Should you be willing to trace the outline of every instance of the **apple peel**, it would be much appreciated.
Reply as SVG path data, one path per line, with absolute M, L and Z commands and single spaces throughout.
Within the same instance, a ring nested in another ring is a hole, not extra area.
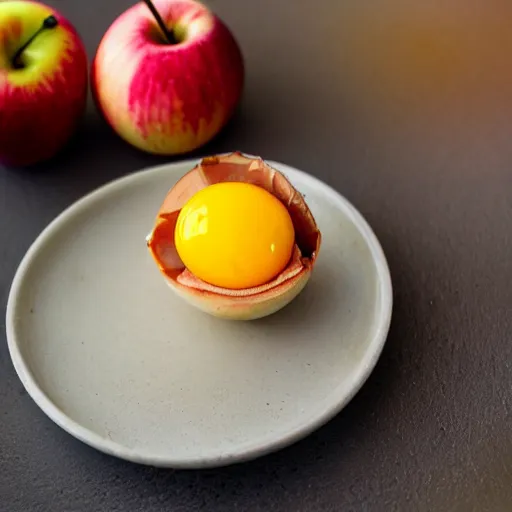
M 302 195 L 293 186 L 283 174 L 270 166 L 259 157 L 248 157 L 237 151 L 226 155 L 213 156 L 204 158 L 169 190 L 157 214 L 153 229 L 146 240 L 149 251 L 167 282 L 177 294 L 199 309 L 218 317 L 245 320 L 260 318 L 276 312 L 294 299 L 306 285 L 318 256 L 321 243 L 321 234 L 313 216 Z M 291 217 L 295 232 L 295 246 L 290 260 L 285 269 L 269 282 L 259 286 L 238 290 L 217 287 L 203 281 L 191 273 L 183 264 L 174 246 L 174 232 L 178 216 L 182 208 L 193 195 L 209 185 L 228 181 L 244 182 L 260 186 L 278 198 L 286 207 Z

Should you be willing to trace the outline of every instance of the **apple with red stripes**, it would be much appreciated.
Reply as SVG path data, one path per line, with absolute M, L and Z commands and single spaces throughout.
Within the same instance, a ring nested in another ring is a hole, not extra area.
M 240 48 L 232 33 L 223 21 L 203 4 L 195 0 L 143 0 L 125 11 L 109 27 L 101 41 L 93 61 L 91 76 L 91 83 L 94 100 L 106 120 L 119 136 L 134 147 L 152 154 L 175 155 L 190 152 L 210 141 L 225 125 L 233 114 L 241 97 L 244 81 L 244 61 Z
M 88 88 L 88 65 L 86 53 L 80 37 L 72 24 L 53 8 L 34 1 L 9 0 L 0 2 L 0 164 L 16 167 L 29 166 L 51 158 L 66 144 L 74 132 L 84 112 Z

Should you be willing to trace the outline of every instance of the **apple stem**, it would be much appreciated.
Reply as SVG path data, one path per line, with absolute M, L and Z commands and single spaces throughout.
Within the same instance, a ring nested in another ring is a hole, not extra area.
M 175 44 L 178 42 L 174 36 L 173 31 L 168 29 L 165 24 L 160 14 L 156 8 L 151 0 L 143 0 L 151 12 L 158 24 L 169 44 Z
M 12 64 L 15 69 L 20 69 L 24 67 L 24 65 L 21 59 L 22 54 L 24 51 L 34 40 L 40 33 L 48 29 L 53 29 L 58 25 L 58 21 L 55 16 L 51 15 L 44 19 L 42 24 L 40 28 L 17 50 L 12 59 Z

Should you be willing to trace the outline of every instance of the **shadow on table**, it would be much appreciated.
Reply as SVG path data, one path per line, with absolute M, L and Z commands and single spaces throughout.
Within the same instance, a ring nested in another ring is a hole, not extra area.
M 100 116 L 91 102 L 80 125 L 66 146 L 50 160 L 30 167 L 5 169 L 11 179 L 19 179 L 30 180 L 34 186 L 45 186 L 49 184 L 59 187 L 64 194 L 64 199 L 70 201 L 109 181 L 143 168 L 172 162 L 185 159 L 192 159 L 217 151 L 228 151 L 227 143 L 241 115 L 240 110 L 236 111 L 234 116 L 222 131 L 211 141 L 200 149 L 185 155 L 179 155 L 172 157 L 149 154 L 131 146 L 119 137 Z

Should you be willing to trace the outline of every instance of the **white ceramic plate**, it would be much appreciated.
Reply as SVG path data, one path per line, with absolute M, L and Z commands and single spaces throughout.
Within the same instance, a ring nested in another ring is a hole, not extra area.
M 10 353 L 18 375 L 34 401 L 55 422 L 78 439 L 102 451 L 135 462 L 175 468 L 193 468 L 219 466 L 254 458 L 297 441 L 336 415 L 360 388 L 377 362 L 387 335 L 392 309 L 392 288 L 386 261 L 378 241 L 361 215 L 331 187 L 302 172 L 272 161 L 305 196 L 322 232 L 324 242 L 311 280 L 296 300 L 275 315 L 251 322 L 237 322 L 215 319 L 193 308 L 174 295 L 160 275 L 147 250 L 145 240 L 167 190 L 198 161 L 194 160 L 148 169 L 110 183 L 77 202 L 53 221 L 32 245 L 18 269 L 9 296 L 6 325 Z

